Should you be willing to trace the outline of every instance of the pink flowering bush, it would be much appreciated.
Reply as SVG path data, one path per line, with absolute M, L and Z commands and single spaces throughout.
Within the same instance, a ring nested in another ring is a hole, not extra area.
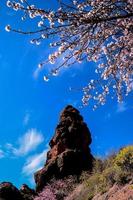
M 56 196 L 52 190 L 52 189 L 49 184 L 48 186 L 46 186 L 44 190 L 38 195 L 39 196 L 34 199 L 35 200 L 45 200 L 43 199 L 48 200 L 56 200 Z
M 40 194 L 33 200 L 61 200 L 65 198 L 74 188 L 77 184 L 78 182 L 76 178 L 77 177 L 71 176 L 68 177 L 64 179 L 61 179 L 57 180 L 53 179 L 50 183 L 45 186 L 42 192 L 38 193 Z

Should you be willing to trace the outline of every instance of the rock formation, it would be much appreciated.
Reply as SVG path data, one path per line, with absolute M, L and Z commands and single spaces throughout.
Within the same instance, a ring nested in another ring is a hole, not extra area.
M 60 116 L 59 124 L 58 124 L 56 128 L 55 133 L 49 144 L 51 148 L 47 154 L 46 164 L 45 164 L 44 168 L 35 173 L 35 177 L 36 187 L 37 191 L 39 191 L 43 189 L 43 188 L 50 179 L 54 177 L 57 178 L 61 178 L 67 176 L 67 175 L 78 174 L 83 170 L 87 170 L 92 168 L 92 164 L 93 156 L 91 155 L 89 146 L 91 143 L 91 135 L 89 130 L 86 124 L 83 120 L 83 118 L 80 114 L 79 111 L 69 104 L 63 111 Z
M 23 200 L 23 198 L 20 192 L 12 183 L 8 182 L 2 182 L 0 185 L 0 199 L 5 200 L 12 200 L 10 199 L 15 200 Z
M 8 182 L 2 182 L 0 185 L 0 200 L 33 200 L 34 196 L 36 195 L 35 191 L 31 189 L 25 184 L 24 183 L 19 191 L 12 183 Z
M 35 191 L 35 190 L 32 189 L 27 186 L 29 185 L 23 184 L 20 189 L 21 190 L 19 190 L 24 200 L 33 200 L 33 198 L 37 195 Z

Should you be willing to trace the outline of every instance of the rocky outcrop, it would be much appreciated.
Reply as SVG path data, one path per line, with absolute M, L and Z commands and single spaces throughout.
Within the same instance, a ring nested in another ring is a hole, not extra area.
M 92 168 L 92 164 L 93 156 L 91 155 L 89 145 L 90 145 L 92 140 L 90 132 L 86 124 L 83 120 L 83 117 L 82 117 L 77 109 L 70 105 L 69 105 L 61 112 L 59 123 L 56 128 L 55 133 L 49 144 L 51 148 L 47 154 L 46 164 L 45 165 L 42 169 L 35 173 L 35 177 L 36 187 L 37 191 L 44 189 L 43 188 L 48 182 L 52 177 L 59 178 L 65 177 L 65 176 L 74 174 L 78 174 L 83 170 L 87 170 Z
M 19 190 L 24 200 L 33 200 L 36 195 L 37 195 L 35 191 L 35 190 L 32 189 L 27 186 L 29 185 L 23 184 L 20 189 L 21 190 Z
M 0 200 L 33 200 L 36 194 L 34 190 L 29 188 L 26 184 L 23 184 L 20 190 L 17 189 L 12 183 L 8 182 L 2 182 L 0 185 Z
M 8 182 L 2 182 L 0 185 L 0 199 L 5 200 L 24 200 L 20 192 L 12 183 Z

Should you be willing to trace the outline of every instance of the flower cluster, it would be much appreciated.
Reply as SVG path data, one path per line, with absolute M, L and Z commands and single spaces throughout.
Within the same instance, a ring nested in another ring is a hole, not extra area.
M 77 62 L 81 63 L 86 60 L 89 61 L 94 61 L 97 65 L 96 72 L 98 76 L 98 79 L 89 83 L 83 90 L 83 105 L 88 105 L 90 99 L 94 99 L 96 102 L 94 109 L 99 105 L 103 105 L 106 101 L 107 97 L 110 93 L 117 96 L 118 101 L 121 101 L 124 95 L 128 95 L 129 92 L 133 90 L 133 13 L 132 0 L 116 0 L 112 1 L 102 0 L 86 0 L 82 1 L 78 0 L 73 0 L 72 3 L 66 3 L 60 2 L 60 7 L 55 11 L 48 11 L 38 8 L 34 5 L 30 5 L 27 0 L 11 1 L 7 0 L 7 7 L 12 7 L 15 11 L 20 10 L 24 13 L 22 19 L 35 18 L 39 19 L 36 30 L 30 32 L 26 32 L 15 30 L 17 32 L 26 34 L 33 34 L 37 36 L 30 42 L 39 45 L 44 39 L 48 38 L 55 41 L 49 46 L 56 49 L 55 52 L 49 55 L 47 62 L 42 61 L 38 66 L 42 68 L 45 63 L 55 64 L 61 58 L 63 58 L 61 64 L 52 70 L 44 80 L 48 81 L 50 75 L 58 75 L 60 69 L 64 67 L 69 66 Z M 13 30 L 9 25 L 5 27 L 7 31 Z
M 67 197 L 70 192 L 71 191 L 73 190 L 76 185 L 77 185 L 76 180 L 74 176 L 69 176 L 69 177 L 62 179 L 54 180 L 56 179 L 51 180 L 51 182 L 44 187 L 43 191 L 39 193 L 39 195 L 33 200 L 50 200 L 65 199 L 65 197 Z

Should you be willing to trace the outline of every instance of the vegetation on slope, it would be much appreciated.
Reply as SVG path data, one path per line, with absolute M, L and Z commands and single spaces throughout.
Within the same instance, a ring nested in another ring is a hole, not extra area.
M 45 200 L 64 200 L 62 199 L 69 200 L 91 200 L 94 196 L 98 194 L 102 194 L 108 191 L 114 184 L 119 185 L 124 185 L 128 183 L 129 183 L 133 184 L 132 182 L 133 172 L 133 146 L 128 146 L 123 148 L 116 154 L 114 154 L 103 160 L 99 159 L 95 159 L 94 163 L 93 170 L 90 174 L 90 172 L 83 172 L 80 177 L 68 176 L 70 177 L 60 180 L 55 180 L 51 183 L 45 187 L 45 188 L 39 195 L 36 199 L 36 200 L 40 200 L 44 198 L 45 196 Z
M 85 183 L 88 189 L 88 194 L 87 198 L 88 200 L 93 198 L 95 195 L 99 193 L 102 194 L 109 190 L 114 184 L 123 185 L 132 181 L 133 175 L 133 146 L 128 146 L 126 147 L 121 149 L 118 154 L 115 154 L 110 156 L 106 159 L 104 160 L 96 159 L 94 165 L 93 171 L 90 177 L 86 180 L 85 179 Z

